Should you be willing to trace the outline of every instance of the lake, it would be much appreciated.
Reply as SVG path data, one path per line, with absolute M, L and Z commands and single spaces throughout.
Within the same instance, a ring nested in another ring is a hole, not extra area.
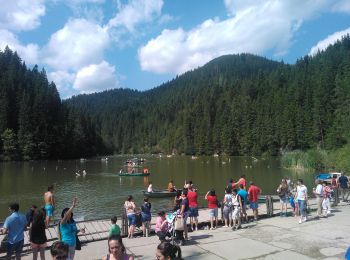
M 150 156 L 141 156 L 146 159 L 145 167 L 149 169 L 152 174 L 148 177 L 120 177 L 116 175 L 129 157 L 125 156 L 117 156 L 109 157 L 108 163 L 98 158 L 83 162 L 79 160 L 59 161 L 9 162 L 0 162 L 0 222 L 4 220 L 8 214 L 8 203 L 13 202 L 19 202 L 21 212 L 25 213 L 32 204 L 43 207 L 43 195 L 49 185 L 54 184 L 57 207 L 54 218 L 58 219 L 62 209 L 71 205 L 73 197 L 78 197 L 78 205 L 74 212 L 75 218 L 80 219 L 109 218 L 113 215 L 120 215 L 122 205 L 129 194 L 133 195 L 137 205 L 141 204 L 143 197 L 141 191 L 148 188 L 148 182 L 152 181 L 154 189 L 167 188 L 168 180 L 174 180 L 174 184 L 178 187 L 183 187 L 185 180 L 192 180 L 198 190 L 201 206 L 207 206 L 204 197 L 205 193 L 213 187 L 221 199 L 224 195 L 224 188 L 232 177 L 236 182 L 241 174 L 245 174 L 248 181 L 253 180 L 262 190 L 264 194 L 275 194 L 278 185 L 282 177 L 289 176 L 293 181 L 302 177 L 310 192 L 313 185 L 313 173 L 300 171 L 292 171 L 281 168 L 279 158 L 273 157 L 266 159 L 247 157 L 212 157 L 204 156 L 194 160 L 189 156 L 174 156 L 170 158 L 148 155 Z M 165 198 L 163 199 L 150 199 L 153 211 L 172 208 L 173 198 Z M 76 177 L 77 170 L 88 172 L 85 177 Z

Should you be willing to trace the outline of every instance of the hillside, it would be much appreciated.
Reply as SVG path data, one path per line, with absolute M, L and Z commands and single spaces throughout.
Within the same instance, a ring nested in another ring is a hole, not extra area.
M 94 94 L 76 96 L 64 102 L 69 108 L 90 115 L 96 126 L 96 130 L 108 147 L 118 153 L 155 152 L 198 154 L 226 153 L 232 155 L 260 154 L 265 153 L 276 154 L 283 150 L 305 149 L 317 147 L 336 148 L 346 143 L 348 139 L 349 115 L 350 87 L 350 38 L 348 36 L 314 57 L 306 56 L 300 59 L 293 65 L 284 64 L 249 54 L 227 55 L 213 60 L 202 67 L 186 73 L 149 91 L 142 92 L 120 89 Z

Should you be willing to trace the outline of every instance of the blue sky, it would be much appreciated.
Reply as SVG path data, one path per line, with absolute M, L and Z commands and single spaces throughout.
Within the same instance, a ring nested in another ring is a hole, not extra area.
M 345 34 L 350 33 L 350 0 L 34 0 L 2 1 L 0 12 L 0 51 L 7 45 L 17 51 L 28 66 L 37 65 L 46 69 L 49 80 L 55 82 L 62 98 L 83 93 L 91 93 L 119 87 L 143 90 L 150 89 L 186 71 L 203 65 L 212 59 L 225 54 L 248 52 L 291 63 L 304 55 L 316 53 L 318 49 L 322 50 Z

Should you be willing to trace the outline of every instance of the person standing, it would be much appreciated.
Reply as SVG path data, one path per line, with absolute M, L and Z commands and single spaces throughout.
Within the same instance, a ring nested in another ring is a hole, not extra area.
M 24 241 L 24 232 L 27 226 L 27 222 L 26 218 L 23 214 L 19 213 L 19 203 L 13 203 L 9 205 L 9 210 L 11 214 L 9 217 L 7 217 L 4 223 L 3 228 L 0 229 L 0 234 L 8 234 L 7 255 L 6 259 L 11 259 L 12 254 L 15 252 L 16 260 L 21 260 L 21 254 L 23 249 Z
M 332 189 L 331 191 L 330 183 L 329 185 L 325 180 L 323 183 L 323 200 L 322 204 L 323 212 L 323 216 L 326 217 L 331 213 L 330 198 Z
M 317 208 L 317 217 L 322 217 L 322 211 L 323 193 L 323 185 L 322 185 L 320 180 L 316 180 L 315 182 L 316 186 L 317 187 L 313 189 L 313 194 L 314 194 L 316 198 Z
M 254 220 L 257 221 L 258 219 L 258 200 L 260 193 L 261 195 L 261 190 L 258 186 L 254 185 L 254 183 L 252 180 L 250 183 L 250 186 L 248 190 L 249 199 L 250 203 L 250 207 L 253 211 Z
M 301 224 L 303 222 L 307 221 L 307 216 L 306 218 L 307 211 L 306 213 L 308 197 L 307 192 L 307 187 L 303 184 L 303 180 L 302 179 L 298 179 L 297 184 L 296 196 L 296 200 L 297 200 L 300 212 L 299 224 Z
M 346 177 L 342 171 L 341 175 L 338 180 L 338 187 L 341 193 L 343 203 L 345 201 L 345 197 L 346 189 L 348 189 L 348 183 L 349 181 L 347 175 Z
M 111 226 L 109 230 L 109 237 L 114 236 L 119 236 L 121 235 L 121 231 L 119 225 L 117 223 L 117 216 L 113 216 L 111 219 Z
M 136 224 L 136 214 L 135 209 L 136 211 L 136 206 L 131 195 L 130 194 L 124 204 L 125 210 L 126 208 L 127 217 L 129 222 L 128 237 L 129 238 L 133 238 L 135 228 Z
M 51 184 L 48 188 L 47 192 L 44 195 L 45 206 L 46 216 L 46 226 L 48 226 L 50 221 L 53 220 L 54 209 L 56 205 L 55 205 L 54 190 L 54 186 L 52 185 Z
M 230 226 L 231 228 L 232 226 L 232 207 L 233 209 L 232 200 L 232 192 L 230 187 L 226 187 L 225 190 L 225 195 L 223 201 L 224 206 L 223 211 L 224 218 L 225 222 L 225 226 L 226 228 Z
M 46 226 L 45 223 L 45 214 L 43 210 L 41 209 L 35 209 L 33 215 L 33 220 L 30 227 L 30 239 L 31 245 L 33 252 L 33 260 L 36 260 L 38 257 L 38 253 L 40 253 L 40 258 L 41 260 L 45 260 L 45 249 L 47 245 L 47 239 L 45 231 Z
M 237 191 L 238 190 L 234 189 L 232 191 L 232 198 L 233 210 L 232 215 L 233 225 L 233 229 L 237 229 L 241 227 L 241 215 L 240 217 L 241 208 L 243 205 L 243 203 L 240 196 L 237 195 Z M 237 222 L 237 226 L 236 224 Z
M 210 222 L 211 226 L 210 229 L 212 230 L 216 228 L 217 228 L 218 224 L 218 202 L 216 194 L 214 189 L 212 189 L 206 193 L 205 198 L 208 202 L 208 207 L 210 211 L 209 210 Z M 214 220 L 215 222 L 215 228 L 214 225 Z
M 192 230 L 198 230 L 198 215 L 199 217 L 198 210 L 198 194 L 197 190 L 193 188 L 193 185 L 191 185 L 188 191 L 187 197 L 189 202 L 189 212 L 190 222 L 190 226 Z
M 141 206 L 141 216 L 142 224 L 143 236 L 146 237 L 144 236 L 148 237 L 150 233 L 151 219 L 151 204 L 148 200 L 148 198 L 144 198 L 143 202 Z
M 278 188 L 277 187 L 277 192 L 280 199 L 281 209 L 280 216 L 283 217 L 283 216 L 287 217 L 288 197 L 288 196 L 290 192 L 289 186 L 286 180 L 287 179 L 282 179 L 280 184 Z
M 175 231 L 177 232 L 177 236 L 181 241 L 181 245 L 184 245 L 185 241 L 188 237 L 187 220 L 187 219 L 189 215 L 189 202 L 187 196 L 188 193 L 187 190 L 183 190 L 181 196 L 182 200 L 181 202 L 180 215 L 182 216 L 184 223 L 184 230 L 182 231 Z M 180 234 L 181 232 L 184 234 Z M 178 235 L 179 234 L 179 237 Z
M 240 198 L 242 202 L 241 211 L 241 218 L 247 222 L 248 222 L 248 217 L 246 211 L 246 207 L 247 203 L 248 195 L 247 191 L 245 190 L 243 184 L 242 184 L 238 187 L 240 188 L 237 194 Z
M 76 244 L 77 240 L 77 234 L 80 230 L 82 233 L 86 233 L 84 229 L 78 230 L 77 227 L 75 220 L 73 218 L 73 211 L 77 204 L 77 198 L 74 198 L 73 201 L 72 206 L 69 208 L 65 208 L 62 210 L 61 217 L 62 218 L 59 224 L 60 240 L 64 243 L 68 245 L 69 249 L 68 256 L 67 260 L 73 260 L 75 255 Z

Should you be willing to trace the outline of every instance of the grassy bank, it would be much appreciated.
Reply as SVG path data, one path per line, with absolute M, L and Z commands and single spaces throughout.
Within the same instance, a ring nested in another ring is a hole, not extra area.
M 305 151 L 297 151 L 285 152 L 282 154 L 281 161 L 282 167 L 291 169 L 302 170 L 330 171 L 342 171 L 350 173 L 350 144 L 348 144 L 340 149 L 334 150 L 313 149 Z

